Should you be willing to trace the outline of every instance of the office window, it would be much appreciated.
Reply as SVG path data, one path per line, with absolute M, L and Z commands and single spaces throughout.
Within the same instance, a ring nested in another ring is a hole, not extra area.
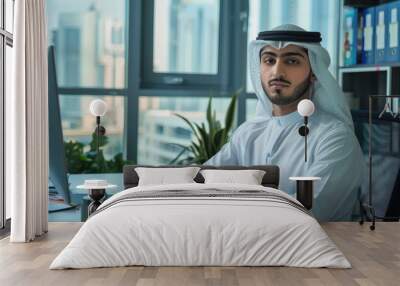
M 154 6 L 153 65 L 154 72 L 167 73 L 186 73 L 209 74 L 217 74 L 218 70 L 218 50 L 219 28 L 219 0 L 154 0 Z
M 66 142 L 70 141 L 83 143 L 85 147 L 84 151 L 88 151 L 90 142 L 92 141 L 92 134 L 95 130 L 96 126 L 96 119 L 90 112 L 89 107 L 92 100 L 98 98 L 103 99 L 107 105 L 107 112 L 104 117 L 101 118 L 101 125 L 105 127 L 106 131 L 106 136 L 108 139 L 108 143 L 103 147 L 102 147 L 105 159 L 110 160 L 117 154 L 123 152 L 124 122 L 124 107 L 125 101 L 123 96 L 91 96 L 81 95 L 83 96 L 60 95 L 60 101 L 61 117 L 64 140 Z
M 99 0 L 95 1 L 87 0 L 48 0 L 47 5 L 48 33 L 50 43 L 55 46 L 55 52 L 58 83 L 60 87 L 89 87 L 112 88 L 125 88 L 125 82 L 125 0 Z
M 206 122 L 206 111 L 208 102 L 208 98 L 192 98 L 170 97 L 150 97 L 146 96 L 139 99 L 139 111 L 138 164 L 167 164 L 174 159 L 181 149 L 172 143 L 188 145 L 193 138 L 192 132 L 189 126 L 181 119 L 173 114 L 176 113 L 184 116 L 191 121 L 201 124 Z M 224 125 L 225 114 L 231 98 L 214 98 L 212 104 L 215 111 L 217 119 Z M 158 132 L 162 125 L 163 133 Z
M 336 77 L 337 63 L 337 47 L 338 35 L 337 31 L 339 18 L 340 4 L 339 0 L 326 1 L 312 0 L 249 0 L 248 43 L 256 38 L 258 32 L 271 29 L 282 24 L 295 24 L 307 30 L 320 32 L 322 36 L 322 46 L 327 49 L 331 57 L 331 62 L 330 71 Z M 250 79 L 249 74 L 247 71 L 247 92 L 254 92 Z

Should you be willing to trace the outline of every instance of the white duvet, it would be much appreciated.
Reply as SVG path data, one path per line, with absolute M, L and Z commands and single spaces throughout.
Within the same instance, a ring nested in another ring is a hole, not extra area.
M 50 265 L 50 269 L 103 267 L 135 265 L 157 266 L 275 266 L 351 268 L 350 264 L 313 217 L 290 205 L 256 198 L 199 198 L 195 197 L 175 198 L 156 198 L 114 202 L 132 192 L 176 190 L 204 190 L 214 188 L 221 190 L 260 190 L 286 197 L 296 202 L 293 198 L 278 190 L 261 186 L 234 184 L 200 184 L 195 183 L 158 186 L 135 187 L 116 194 L 101 205 L 98 213 L 89 218 L 72 240 Z

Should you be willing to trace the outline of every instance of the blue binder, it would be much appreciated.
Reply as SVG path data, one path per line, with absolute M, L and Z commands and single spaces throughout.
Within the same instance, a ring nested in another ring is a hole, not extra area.
M 388 21 L 387 20 L 387 6 L 388 5 L 384 4 L 382 5 L 376 6 L 375 11 L 375 16 L 374 14 L 375 20 L 375 63 L 382 63 L 386 62 L 386 51 L 388 42 L 387 39 L 387 30 L 388 32 L 387 25 Z
M 400 46 L 399 41 L 400 29 L 400 1 L 390 3 L 386 4 L 387 12 L 387 21 L 388 31 L 386 55 L 386 62 L 400 62 Z
M 344 6 L 344 16 L 342 42 L 341 56 L 342 64 L 345 66 L 353 65 L 357 63 L 357 17 L 358 13 L 356 8 Z
M 375 41 L 375 7 L 371 7 L 363 10 L 362 9 L 363 24 L 364 22 L 363 33 L 363 38 L 362 59 L 362 64 L 374 64 Z
M 356 63 L 358 64 L 362 63 L 362 59 L 363 43 L 363 38 L 364 24 L 363 17 L 362 13 L 358 12 L 357 19 L 357 39 L 356 52 L 357 58 Z

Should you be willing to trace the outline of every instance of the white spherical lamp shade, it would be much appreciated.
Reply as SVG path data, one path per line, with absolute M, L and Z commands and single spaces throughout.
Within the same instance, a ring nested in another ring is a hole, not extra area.
M 107 108 L 106 103 L 102 100 L 100 99 L 96 99 L 92 101 L 90 105 L 90 112 L 95 116 L 104 116 L 107 110 Z
M 297 110 L 300 115 L 306 117 L 306 116 L 308 117 L 312 115 L 314 113 L 315 109 L 314 103 L 310 100 L 308 99 L 304 99 L 300 101 L 297 107 Z

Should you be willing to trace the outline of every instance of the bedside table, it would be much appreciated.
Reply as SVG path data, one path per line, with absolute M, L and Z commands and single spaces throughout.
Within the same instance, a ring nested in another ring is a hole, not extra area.
M 100 206 L 104 199 L 106 194 L 106 189 L 88 189 L 88 193 L 89 197 L 91 200 L 91 202 L 88 207 L 88 216 L 89 216 L 96 211 L 99 206 Z
M 85 222 L 87 220 L 89 213 L 89 205 L 91 204 L 92 200 L 89 196 L 88 194 L 81 198 L 80 209 L 80 220 L 81 222 Z M 104 198 L 103 198 L 101 203 L 103 202 L 113 195 L 108 192 L 107 191 Z
M 312 209 L 313 201 L 313 182 L 322 179 L 319 177 L 289 177 L 290 180 L 295 181 L 296 181 L 296 198 L 306 209 L 310 210 Z
M 96 211 L 98 207 L 99 207 L 106 196 L 106 189 L 109 188 L 113 188 L 117 187 L 116 185 L 112 185 L 108 184 L 106 180 L 85 180 L 85 181 L 84 185 L 76 186 L 80 189 L 84 189 L 88 190 L 88 195 L 91 200 L 91 202 L 88 207 L 88 216 L 89 216 Z

